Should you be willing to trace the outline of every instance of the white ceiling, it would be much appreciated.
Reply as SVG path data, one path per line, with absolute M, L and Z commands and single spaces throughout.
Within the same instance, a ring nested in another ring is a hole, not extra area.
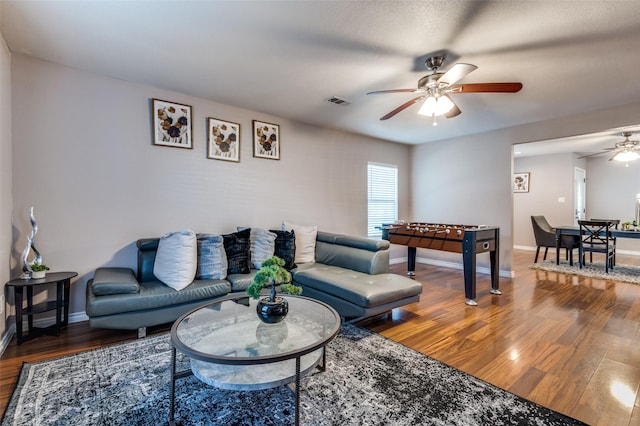
M 93 72 L 176 91 L 272 115 L 409 144 L 416 144 L 635 103 L 640 99 L 640 2 L 636 1 L 371 1 L 88 1 L 0 1 L 1 31 L 11 51 Z M 417 115 L 418 104 L 383 122 L 379 118 L 415 95 L 407 93 L 366 96 L 368 91 L 415 87 L 418 79 L 429 73 L 422 65 L 427 54 L 445 50 L 449 56 L 444 71 L 457 61 L 478 65 L 478 69 L 462 79 L 460 83 L 521 81 L 525 87 L 517 94 L 452 94 L 463 114 L 432 127 L 431 120 Z M 618 141 L 614 129 L 603 129 L 607 147 Z M 347 106 L 337 106 L 326 100 L 336 95 L 352 103 Z

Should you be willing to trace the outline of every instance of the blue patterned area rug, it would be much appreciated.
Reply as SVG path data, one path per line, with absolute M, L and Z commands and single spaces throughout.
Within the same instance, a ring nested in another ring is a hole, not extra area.
M 607 273 L 605 270 L 604 262 L 585 263 L 581 269 L 578 262 L 574 260 L 574 265 L 570 265 L 568 261 L 561 260 L 559 265 L 556 265 L 555 259 L 532 264 L 529 268 L 542 270 L 550 272 L 557 272 L 582 276 L 599 279 L 640 284 L 640 266 L 618 264 Z
M 340 333 L 329 346 L 326 372 L 317 371 L 303 379 L 301 393 L 301 425 L 577 425 L 582 423 L 507 392 L 374 333 L 352 325 L 344 325 Z M 165 334 L 57 359 L 24 365 L 18 383 L 2 420 L 2 425 L 166 425 L 168 421 L 171 347 L 169 337 Z M 294 394 L 286 387 L 251 392 L 219 390 L 204 384 L 192 376 L 176 381 L 176 417 L 185 425 L 293 425 L 294 409 Z M 186 367 L 189 362 L 182 358 L 180 367 Z

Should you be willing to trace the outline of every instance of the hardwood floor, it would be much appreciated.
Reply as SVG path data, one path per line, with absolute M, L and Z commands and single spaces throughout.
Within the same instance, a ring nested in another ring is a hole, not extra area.
M 375 318 L 359 323 L 365 327 L 513 393 L 593 425 L 639 425 L 640 418 L 640 285 L 607 281 L 528 269 L 535 253 L 515 250 L 513 261 L 514 278 L 500 278 L 501 296 L 490 295 L 490 277 L 478 275 L 478 307 L 464 305 L 462 271 L 418 264 L 415 278 L 424 284 L 421 302 L 394 311 L 391 317 Z M 0 407 L 4 410 L 23 362 L 32 362 L 135 339 L 135 332 L 127 332 L 90 329 L 85 322 L 69 325 L 60 337 L 41 337 L 17 347 L 13 339 L 0 360 Z M 618 256 L 618 263 L 640 265 L 640 258 Z M 149 334 L 169 331 L 169 325 L 149 330 Z M 391 266 L 395 273 L 404 273 L 406 264 Z

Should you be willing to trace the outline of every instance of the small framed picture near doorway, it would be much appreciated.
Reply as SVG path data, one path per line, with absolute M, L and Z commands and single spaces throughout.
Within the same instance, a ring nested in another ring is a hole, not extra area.
M 513 192 L 518 193 L 529 192 L 530 176 L 530 172 L 526 172 L 522 173 L 515 173 L 513 181 Z

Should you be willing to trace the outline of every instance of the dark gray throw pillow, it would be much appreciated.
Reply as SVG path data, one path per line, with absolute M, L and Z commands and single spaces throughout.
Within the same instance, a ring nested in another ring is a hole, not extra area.
M 249 228 L 230 234 L 223 235 L 224 243 L 224 247 L 227 258 L 228 269 L 226 274 L 248 274 L 250 271 L 250 237 L 251 229 Z
M 271 230 L 269 231 L 276 234 L 274 255 L 279 257 L 285 261 L 284 267 L 288 270 L 296 268 L 295 259 L 295 253 L 296 249 L 295 240 L 295 235 L 294 231 Z

